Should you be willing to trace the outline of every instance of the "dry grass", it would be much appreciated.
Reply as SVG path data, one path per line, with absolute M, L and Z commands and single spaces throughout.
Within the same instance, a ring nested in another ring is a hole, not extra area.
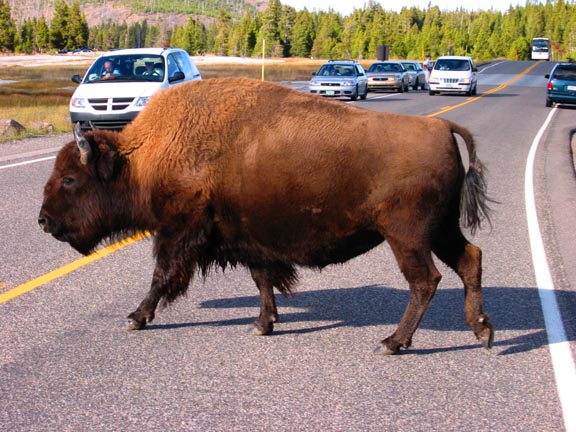
M 0 119 L 12 119 L 20 123 L 28 130 L 21 136 L 0 137 L 0 142 L 10 139 L 39 135 L 47 133 L 40 125 L 45 122 L 52 125 L 55 133 L 67 132 L 71 129 L 68 107 L 69 100 L 76 86 L 70 79 L 73 74 L 84 74 L 91 63 L 83 65 L 62 65 L 29 67 L 13 66 L 0 68 L 0 80 L 13 80 L 14 82 L 0 85 Z M 264 66 L 264 79 L 268 81 L 307 81 L 325 60 L 290 59 L 283 61 L 266 62 Z M 199 62 L 197 64 L 204 79 L 219 77 L 245 77 L 262 79 L 262 63 L 257 61 L 239 63 Z

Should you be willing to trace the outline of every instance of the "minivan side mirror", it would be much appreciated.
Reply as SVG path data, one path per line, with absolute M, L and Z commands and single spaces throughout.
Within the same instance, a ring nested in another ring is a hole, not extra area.
M 551 78 L 550 77 L 550 74 L 545 74 L 544 78 L 545 77 L 547 79 Z
M 79 74 L 74 74 L 71 78 L 72 82 L 79 84 L 81 83 L 81 78 Z
M 177 71 L 168 79 L 169 83 L 173 83 L 174 82 L 183 80 L 185 77 L 184 73 L 180 71 Z

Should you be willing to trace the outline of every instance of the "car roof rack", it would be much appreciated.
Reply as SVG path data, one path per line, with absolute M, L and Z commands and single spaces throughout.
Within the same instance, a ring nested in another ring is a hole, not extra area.
M 345 62 L 358 63 L 358 61 L 357 60 L 347 59 L 330 59 L 329 62 Z

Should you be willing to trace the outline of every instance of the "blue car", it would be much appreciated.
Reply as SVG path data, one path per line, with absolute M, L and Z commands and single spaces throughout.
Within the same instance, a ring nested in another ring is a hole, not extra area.
M 569 104 L 576 104 L 576 63 L 557 63 L 550 74 L 546 74 L 545 76 L 548 80 L 547 86 L 546 107 L 552 107 L 554 103 Z

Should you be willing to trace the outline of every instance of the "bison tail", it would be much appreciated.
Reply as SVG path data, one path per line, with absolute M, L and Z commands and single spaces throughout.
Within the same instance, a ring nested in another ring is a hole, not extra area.
M 491 218 L 492 210 L 488 203 L 497 203 L 487 195 L 487 184 L 485 178 L 486 169 L 476 155 L 476 147 L 474 139 L 472 135 L 468 130 L 457 124 L 450 122 L 452 132 L 461 136 L 465 143 L 468 152 L 469 166 L 465 177 L 461 195 L 461 222 L 463 226 L 469 229 L 473 235 L 480 228 L 485 221 L 492 227 Z

